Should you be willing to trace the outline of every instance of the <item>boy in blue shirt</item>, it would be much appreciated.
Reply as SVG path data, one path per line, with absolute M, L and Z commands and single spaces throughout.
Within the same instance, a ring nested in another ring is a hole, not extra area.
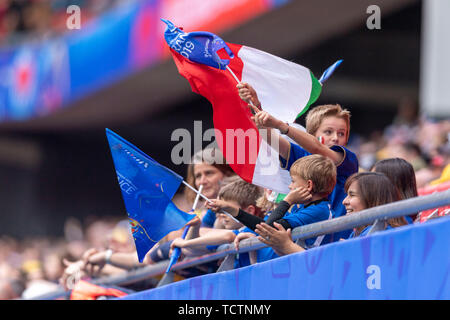
M 284 169 L 289 169 L 292 164 L 299 158 L 312 154 L 321 154 L 331 159 L 337 167 L 337 180 L 335 188 L 329 197 L 334 214 L 333 218 L 342 216 L 346 214 L 345 207 L 341 204 L 346 195 L 344 188 L 345 182 L 349 176 L 358 171 L 358 160 L 355 154 L 345 147 L 348 141 L 350 132 L 350 112 L 339 105 L 323 105 L 315 107 L 308 112 L 306 119 L 306 132 L 305 132 L 277 119 L 268 113 L 261 110 L 261 105 L 253 88 L 244 82 L 238 85 L 239 94 L 242 99 L 247 101 L 251 100 L 256 107 L 250 106 L 255 114 L 253 118 L 257 126 L 261 128 L 276 129 L 299 144 L 292 143 L 280 135 L 278 135 L 280 160 Z M 343 239 L 347 239 L 352 230 L 348 230 L 326 236 L 327 240 L 331 242 Z
M 289 186 L 290 191 L 266 220 L 248 213 L 232 203 L 219 199 L 213 200 L 205 205 L 210 209 L 217 212 L 221 210 L 226 211 L 253 231 L 259 223 L 265 222 L 271 226 L 275 222 L 280 224 L 286 229 L 293 229 L 296 227 L 329 219 L 331 219 L 333 215 L 328 198 L 336 183 L 336 167 L 330 158 L 315 154 L 300 158 L 291 165 L 290 172 L 292 182 Z M 305 240 L 305 243 L 308 248 L 317 246 L 323 244 L 323 236 Z

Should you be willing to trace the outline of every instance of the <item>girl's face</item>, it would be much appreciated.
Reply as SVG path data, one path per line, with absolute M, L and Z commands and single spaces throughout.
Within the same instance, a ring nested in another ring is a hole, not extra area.
M 202 194 L 210 199 L 215 199 L 217 196 L 220 189 L 220 183 L 224 177 L 224 174 L 220 170 L 213 166 L 205 163 L 199 164 L 194 164 L 194 171 L 195 185 L 197 189 L 203 184 Z
M 346 214 L 350 214 L 366 209 L 366 207 L 364 203 L 360 197 L 359 190 L 359 186 L 357 181 L 354 181 L 350 186 L 347 192 L 347 196 L 343 201 L 343 205 L 345 206 L 346 210 Z
M 330 147 L 334 145 L 345 146 L 347 142 L 347 134 L 348 130 L 346 121 L 344 119 L 333 116 L 325 117 L 317 130 L 315 134 L 316 138 L 321 137 L 324 139 L 324 145 Z

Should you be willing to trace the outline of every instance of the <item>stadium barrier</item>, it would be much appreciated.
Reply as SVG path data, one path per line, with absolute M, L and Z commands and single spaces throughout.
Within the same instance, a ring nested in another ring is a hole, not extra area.
M 358 227 L 371 224 L 379 226 L 379 222 L 392 218 L 415 214 L 422 211 L 450 205 L 450 189 L 444 191 L 395 202 L 354 213 L 350 215 L 307 225 L 295 228 L 292 232 L 292 237 L 294 241 L 303 240 L 326 234 L 333 233 Z M 233 244 L 226 244 L 219 247 L 216 252 L 198 257 L 186 259 L 175 264 L 170 272 L 164 275 L 158 286 L 166 285 L 172 282 L 173 276 L 176 271 L 203 264 L 209 262 L 225 258 L 221 266 L 217 272 L 228 270 L 230 267 L 230 262 L 236 254 L 260 249 L 267 246 L 256 238 L 252 238 L 241 241 L 238 251 Z M 90 280 L 91 283 L 105 285 L 126 285 L 138 282 L 152 277 L 159 276 L 164 274 L 168 265 L 169 261 L 163 261 L 158 263 L 125 272 L 117 275 Z M 34 298 L 37 300 L 50 300 L 70 297 L 70 291 L 65 291 L 62 287 L 60 290 Z

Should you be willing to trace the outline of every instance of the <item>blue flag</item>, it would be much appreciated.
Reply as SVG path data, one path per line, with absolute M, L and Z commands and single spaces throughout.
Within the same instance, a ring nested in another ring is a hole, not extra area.
M 231 58 L 234 58 L 234 54 L 224 41 L 219 37 L 213 33 L 200 31 L 187 33 L 178 28 L 171 22 L 162 18 L 161 20 L 168 25 L 164 34 L 165 39 L 169 46 L 171 48 L 186 58 L 194 62 L 207 65 L 222 70 L 226 68 L 230 61 L 227 59 L 220 58 L 216 51 L 224 49 Z
M 107 128 L 106 132 L 120 188 L 131 226 L 139 261 L 142 262 L 148 251 L 160 240 L 170 232 L 181 228 L 189 221 L 196 216 L 179 210 L 171 200 L 183 180 L 182 177 L 158 163 L 139 149 Z
M 324 71 L 324 72 L 319 80 L 319 81 L 322 85 L 325 81 L 329 79 L 329 78 L 337 68 L 343 61 L 344 60 L 338 60 L 332 65 Z

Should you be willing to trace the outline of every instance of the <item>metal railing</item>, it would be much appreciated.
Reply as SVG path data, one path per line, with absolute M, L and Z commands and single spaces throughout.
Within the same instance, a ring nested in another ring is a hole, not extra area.
M 292 232 L 292 237 L 294 241 L 312 238 L 322 235 L 328 234 L 351 229 L 356 227 L 374 224 L 389 219 L 417 213 L 421 211 L 450 205 L 450 188 L 449 190 L 438 192 L 428 195 L 407 199 L 371 208 L 344 216 L 295 228 Z M 267 246 L 255 237 L 241 241 L 238 251 L 233 244 L 226 244 L 219 247 L 216 252 L 192 258 L 186 259 L 175 264 L 169 273 L 164 275 L 158 286 L 165 285 L 171 282 L 175 271 L 199 265 L 224 258 L 226 258 L 217 271 L 220 272 L 232 268 L 230 261 L 234 261 L 234 256 L 238 253 L 243 253 L 263 248 Z M 90 281 L 95 284 L 110 285 L 126 285 L 164 274 L 169 262 L 168 260 L 112 276 L 100 278 Z M 70 296 L 70 291 L 66 291 L 62 289 L 45 295 L 34 298 L 45 300 Z

